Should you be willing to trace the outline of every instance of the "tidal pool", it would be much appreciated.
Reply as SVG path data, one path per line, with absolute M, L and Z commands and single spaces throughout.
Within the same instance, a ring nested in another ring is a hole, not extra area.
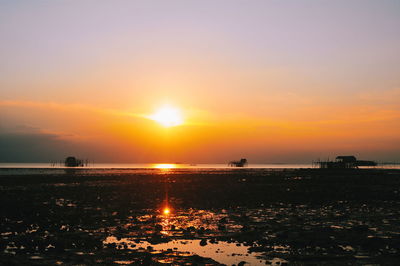
M 147 241 L 142 241 L 138 242 L 136 239 L 124 238 L 117 239 L 115 236 L 108 236 L 103 242 L 104 245 L 115 244 L 117 249 L 146 250 L 154 253 L 161 252 L 170 252 L 179 253 L 180 256 L 184 256 L 185 252 L 188 255 L 197 255 L 203 257 L 210 258 L 215 261 L 222 264 L 230 265 L 242 263 L 247 263 L 251 265 L 264 265 L 268 264 L 273 265 L 280 265 L 287 262 L 286 260 L 279 258 L 273 258 L 270 260 L 265 259 L 262 253 L 256 252 L 249 252 L 249 247 L 239 243 L 220 241 L 212 243 L 204 239 L 195 239 L 191 240 L 187 239 L 174 240 L 164 243 L 152 244 Z

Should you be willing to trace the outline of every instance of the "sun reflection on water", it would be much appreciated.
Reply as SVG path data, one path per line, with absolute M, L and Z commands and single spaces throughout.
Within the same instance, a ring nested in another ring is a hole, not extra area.
M 164 261 L 177 262 L 183 258 L 189 258 L 190 256 L 197 255 L 206 258 L 210 258 L 215 261 L 227 265 L 238 264 L 243 261 L 250 265 L 264 265 L 266 264 L 277 265 L 288 262 L 283 259 L 275 257 L 283 254 L 287 254 L 289 247 L 281 245 L 273 245 L 273 260 L 267 260 L 264 253 L 255 251 L 250 251 L 251 244 L 233 240 L 225 241 L 223 237 L 229 235 L 236 235 L 243 231 L 243 225 L 238 222 L 238 218 L 243 216 L 223 210 L 217 212 L 208 210 L 190 208 L 186 209 L 180 208 L 166 200 L 155 209 L 153 214 L 147 213 L 139 215 L 123 227 L 129 230 L 125 236 L 115 229 L 110 230 L 110 235 L 103 240 L 103 245 L 107 247 L 115 248 L 119 250 L 135 250 L 139 251 L 150 250 L 153 254 L 157 254 L 159 262 Z M 270 214 L 258 209 L 253 211 L 264 220 L 269 219 Z M 256 215 L 249 214 L 251 217 Z
M 175 164 L 163 163 L 159 163 L 161 164 L 155 164 L 152 166 L 153 168 L 162 169 L 166 169 L 177 168 L 177 165 Z
M 166 216 L 168 216 L 171 212 L 171 210 L 167 207 L 166 206 L 163 210 L 163 214 Z

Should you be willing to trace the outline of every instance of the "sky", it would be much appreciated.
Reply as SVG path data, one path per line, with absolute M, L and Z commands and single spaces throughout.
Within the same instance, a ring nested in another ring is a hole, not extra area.
M 246 1 L 242 0 L 196 1 L 8 1 L 0 0 L 0 162 L 45 162 L 62 159 L 70 155 L 89 159 L 96 162 L 161 162 L 224 163 L 234 159 L 247 158 L 250 163 L 309 163 L 313 160 L 353 154 L 360 158 L 382 161 L 400 161 L 400 1 L 339 0 L 335 1 Z M 165 104 L 179 109 L 185 122 L 181 125 L 167 128 L 148 118 Z

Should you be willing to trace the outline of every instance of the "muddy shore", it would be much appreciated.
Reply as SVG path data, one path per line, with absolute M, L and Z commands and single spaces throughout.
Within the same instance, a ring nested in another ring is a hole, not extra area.
M 7 175 L 7 169 L 0 169 L 1 230 L 0 245 L 0 265 L 122 265 L 126 264 L 141 265 L 217 265 L 221 263 L 243 264 L 247 262 L 253 264 L 327 265 L 362 264 L 395 265 L 400 261 L 400 170 L 364 169 L 329 171 L 318 169 L 227 169 L 203 170 L 199 169 L 105 170 L 88 171 L 84 170 L 51 172 L 23 175 Z M 172 212 L 167 215 L 162 212 L 166 203 Z

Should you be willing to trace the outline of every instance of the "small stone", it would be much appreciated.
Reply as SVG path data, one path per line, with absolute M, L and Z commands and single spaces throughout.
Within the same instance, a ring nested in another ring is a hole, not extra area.
M 207 240 L 206 239 L 202 239 L 200 242 L 200 246 L 206 246 L 207 244 Z

